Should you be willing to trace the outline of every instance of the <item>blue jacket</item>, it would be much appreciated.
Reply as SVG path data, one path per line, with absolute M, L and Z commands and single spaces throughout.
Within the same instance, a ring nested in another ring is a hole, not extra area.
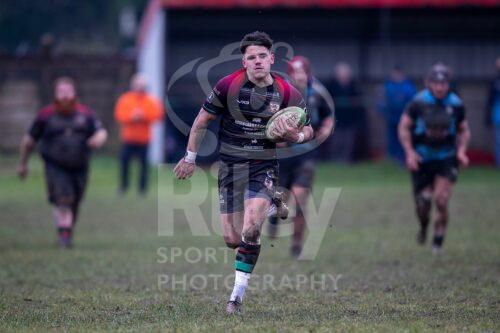
M 390 80 L 385 81 L 384 85 L 385 95 L 385 104 L 380 108 L 385 117 L 388 122 L 396 124 L 398 123 L 405 108 L 408 102 L 411 101 L 416 92 L 416 88 L 414 84 L 408 79 L 402 80 L 404 81 L 397 82 Z

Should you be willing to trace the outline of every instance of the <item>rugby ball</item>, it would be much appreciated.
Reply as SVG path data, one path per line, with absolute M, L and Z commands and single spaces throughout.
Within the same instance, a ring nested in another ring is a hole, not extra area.
M 266 137 L 273 141 L 278 141 L 281 139 L 276 132 L 275 126 L 277 125 L 276 120 L 283 117 L 288 125 L 295 128 L 302 129 L 306 121 L 306 113 L 301 107 L 291 106 L 278 111 L 270 118 L 266 126 Z

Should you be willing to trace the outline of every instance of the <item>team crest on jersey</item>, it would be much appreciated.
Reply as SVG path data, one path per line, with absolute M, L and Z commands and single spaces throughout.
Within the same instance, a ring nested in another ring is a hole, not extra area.
M 277 112 L 279 110 L 280 104 L 272 102 L 271 102 L 269 106 L 269 110 L 273 113 Z
M 214 92 L 211 92 L 208 97 L 208 99 L 207 97 L 208 102 L 212 102 L 212 101 L 214 97 Z
M 446 111 L 448 115 L 451 115 L 453 112 L 453 108 L 451 106 L 447 106 Z
M 219 204 L 220 204 L 224 205 L 226 202 L 226 197 L 225 195 L 226 193 L 222 191 L 220 191 L 219 194 Z

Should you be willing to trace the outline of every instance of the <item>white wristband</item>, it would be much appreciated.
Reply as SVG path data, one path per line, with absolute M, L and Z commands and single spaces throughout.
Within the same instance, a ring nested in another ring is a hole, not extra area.
M 187 150 L 186 154 L 184 158 L 184 160 L 188 163 L 195 164 L 195 160 L 196 160 L 197 153 Z
M 299 135 L 299 137 L 296 142 L 298 143 L 302 143 L 305 139 L 305 137 L 304 133 L 301 132 L 297 135 Z

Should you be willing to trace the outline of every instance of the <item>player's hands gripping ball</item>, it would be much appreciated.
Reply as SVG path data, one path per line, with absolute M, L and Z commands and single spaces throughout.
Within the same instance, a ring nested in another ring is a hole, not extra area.
M 300 131 L 303 127 L 306 121 L 306 114 L 304 110 L 299 107 L 287 107 L 287 108 L 280 110 L 274 114 L 268 122 L 266 128 L 266 137 L 271 140 L 277 142 L 287 141 L 292 142 L 296 142 Z

